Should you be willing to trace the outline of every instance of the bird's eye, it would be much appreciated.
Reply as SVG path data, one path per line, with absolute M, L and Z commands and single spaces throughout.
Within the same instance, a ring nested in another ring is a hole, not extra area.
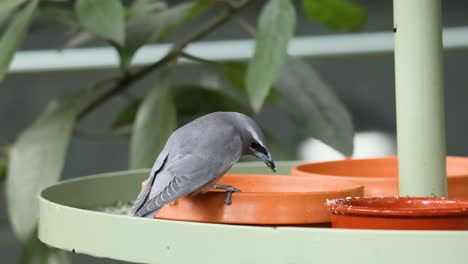
M 266 155 L 267 155 L 267 152 L 265 148 L 256 142 L 252 142 L 251 144 L 251 148 L 258 152 L 262 153 Z
M 261 146 L 256 142 L 252 142 L 251 144 L 251 148 L 258 150 L 258 148 Z

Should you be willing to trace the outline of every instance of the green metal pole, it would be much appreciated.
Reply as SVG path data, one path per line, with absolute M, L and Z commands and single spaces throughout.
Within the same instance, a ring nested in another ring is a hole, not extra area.
M 393 0 L 394 16 L 395 54 L 395 71 L 398 151 L 400 196 L 447 196 L 445 128 L 443 84 L 443 71 L 442 22 L 441 15 L 442 5 L 441 0 Z

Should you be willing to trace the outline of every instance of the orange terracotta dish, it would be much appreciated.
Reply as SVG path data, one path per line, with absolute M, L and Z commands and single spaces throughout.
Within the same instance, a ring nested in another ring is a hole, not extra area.
M 176 201 L 163 207 L 156 218 L 186 221 L 217 223 L 263 225 L 306 225 L 330 222 L 330 213 L 324 205 L 327 199 L 331 199 L 358 196 L 362 196 L 364 190 L 361 185 L 347 181 L 325 178 L 317 178 L 271 175 L 239 175 L 227 174 L 217 183 L 234 186 L 242 191 L 232 194 L 232 205 L 224 205 L 225 191 L 212 189 L 203 195 L 183 197 Z
M 468 200 L 459 200 L 443 198 L 401 197 L 374 197 L 372 198 L 355 198 L 331 200 L 327 202 L 327 206 L 332 213 L 331 219 L 333 228 L 370 229 L 416 230 L 468 230 Z
M 383 196 L 395 196 L 399 195 L 398 177 L 398 162 L 396 157 L 386 157 L 384 158 L 362 159 L 351 159 L 327 162 L 313 163 L 304 163 L 292 168 L 291 174 L 300 176 L 325 176 L 328 178 L 348 180 L 364 185 L 364 196 L 370 197 Z M 451 156 L 447 158 L 447 177 L 449 198 L 460 199 L 468 199 L 468 158 L 464 157 L 455 157 Z

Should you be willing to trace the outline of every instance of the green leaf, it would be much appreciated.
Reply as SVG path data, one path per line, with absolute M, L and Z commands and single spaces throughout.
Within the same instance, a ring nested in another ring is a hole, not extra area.
M 282 99 L 281 102 L 284 108 L 289 114 L 297 125 L 302 128 L 306 136 L 312 136 L 348 156 L 352 154 L 353 150 L 353 139 L 354 133 L 352 120 L 351 116 L 343 104 L 331 89 L 322 81 L 314 70 L 306 63 L 298 59 L 291 58 L 284 67 L 276 86 Z
M 64 164 L 66 151 L 70 138 L 74 122 L 78 113 L 88 101 L 94 87 L 87 89 L 77 95 L 60 98 L 50 103 L 45 111 L 34 121 L 32 125 L 21 133 L 11 149 L 6 186 L 6 193 L 9 216 L 14 232 L 20 241 L 24 242 L 32 237 L 35 233 L 38 211 L 37 193 L 45 187 L 56 182 L 59 178 Z
M 6 177 L 8 167 L 8 163 L 11 147 L 11 145 L 7 145 L 0 148 L 0 182 L 4 181 Z
M 206 12 L 213 6 L 214 2 L 213 0 L 197 0 L 189 4 L 190 8 L 182 15 L 178 17 L 178 19 L 166 25 L 166 26 L 160 34 L 159 39 L 161 41 L 167 40 L 169 36 L 171 36 L 176 29 L 192 20 L 193 19 L 201 15 Z
M 118 134 L 127 138 L 132 134 L 132 128 L 138 109 L 143 101 L 143 99 L 142 98 L 138 98 L 133 100 L 120 111 L 117 115 L 112 124 L 112 129 Z
M 163 10 L 167 8 L 167 4 L 164 2 L 156 0 L 136 0 L 132 2 L 132 3 L 126 10 L 126 16 L 128 19 L 132 19 L 136 18 L 145 17 L 153 13 L 162 11 Z
M 250 113 L 250 109 L 239 102 L 235 99 L 218 90 L 200 86 L 186 85 L 175 87 L 175 100 L 177 108 L 177 112 L 178 116 L 194 117 L 217 111 L 233 111 L 237 112 Z
M 247 64 L 244 62 L 222 62 L 216 64 L 217 69 L 223 78 L 230 86 L 232 88 L 238 92 L 243 96 L 247 96 L 247 89 L 245 85 L 245 81 L 247 68 Z M 266 103 L 276 103 L 279 99 L 276 90 L 270 88 L 266 99 L 265 100 Z
M 112 126 L 113 129 L 117 129 L 133 124 L 137 112 L 143 100 L 142 98 L 136 98 L 138 99 L 133 100 L 123 109 L 118 113 L 116 119 L 113 121 Z
M 65 251 L 54 248 L 49 247 L 43 243 L 35 235 L 25 243 L 22 247 L 20 259 L 19 264 L 64 264 L 71 263 L 68 255 Z
M 8 165 L 7 167 L 8 160 L 0 160 L 0 182 L 3 182 L 5 180 L 7 173 Z
M 24 2 L 26 1 L 24 0 L 2 0 L 0 3 L 0 10 L 9 10 L 9 11 L 13 10 Z
M 123 69 L 127 69 L 131 62 L 131 60 L 138 49 L 145 44 L 154 42 L 163 39 L 167 36 L 180 25 L 187 22 L 207 10 L 211 5 L 212 1 L 204 0 L 199 0 L 195 2 L 185 3 L 179 4 L 157 13 L 149 13 L 145 15 L 141 14 L 130 19 L 126 28 L 127 35 L 124 47 L 119 47 L 118 49 L 121 59 L 121 65 Z
M 255 50 L 253 57 L 249 62 L 247 70 L 246 81 L 247 90 L 251 104 L 255 112 L 259 111 L 270 89 L 286 58 L 289 39 L 293 36 L 296 20 L 296 16 L 294 7 L 289 0 L 270 0 L 266 5 L 261 12 L 258 25 L 258 31 Z
M 0 3 L 0 10 L 5 11 L 9 11 L 13 10 L 26 1 L 24 0 L 2 0 Z
M 133 127 L 132 136 L 130 142 L 130 159 L 129 164 L 131 169 L 140 168 L 147 168 L 152 166 L 155 159 L 164 146 L 171 133 L 175 130 L 177 122 L 176 113 L 176 109 L 173 100 L 170 87 L 171 77 L 172 74 L 170 69 L 165 69 L 158 78 L 157 82 L 144 99 L 137 112 L 136 118 Z
M 245 83 L 245 79 L 247 67 L 247 64 L 244 62 L 222 62 L 216 64 L 216 68 L 225 81 L 235 90 L 245 95 L 247 94 Z
M 302 0 L 303 6 L 306 16 L 312 21 L 323 24 L 332 29 L 339 30 L 357 30 L 367 23 L 367 15 L 366 11 L 363 7 L 348 0 Z
M 8 165 L 8 161 L 9 151 L 7 150 L 0 152 L 0 182 L 2 182 L 5 180 L 7 173 Z
M 201 86 L 191 85 L 182 85 L 173 88 L 175 105 L 177 110 L 177 116 L 182 118 L 185 120 L 190 120 L 202 115 L 212 112 L 221 111 L 231 111 L 247 113 L 251 112 L 249 108 L 235 99 L 216 89 Z M 127 134 L 127 128 L 133 124 L 137 111 L 143 100 L 139 98 L 129 103 L 122 111 L 120 111 L 113 123 L 113 128 L 122 134 Z
M 130 20 L 126 28 L 127 35 L 124 46 L 118 48 L 121 59 L 121 65 L 123 69 L 127 69 L 136 51 L 145 44 L 155 42 L 164 28 L 179 20 L 185 13 L 189 11 L 192 6 L 192 3 L 182 3 L 161 12 L 142 17 L 138 17 Z
M 8 27 L 0 40 L 0 81 L 3 79 L 8 69 L 10 63 L 16 50 L 23 40 L 29 27 L 33 13 L 37 6 L 39 0 L 31 0 L 27 6 L 17 13 Z
M 77 0 L 75 4 L 75 11 L 81 24 L 89 31 L 105 39 L 113 41 L 119 45 L 123 45 L 125 40 L 125 19 L 124 8 L 119 0 Z
M 71 35 L 65 44 L 63 48 L 73 48 L 81 45 L 88 42 L 96 37 L 95 35 L 85 30 L 78 20 L 78 19 L 73 10 L 68 9 L 64 8 L 49 6 L 44 7 L 38 7 L 38 13 L 42 16 L 53 21 L 61 24 L 71 29 L 71 33 L 66 34 Z
M 16 8 L 20 6 L 26 0 L 11 0 L 5 1 L 0 2 L 0 25 L 10 16 L 12 15 Z

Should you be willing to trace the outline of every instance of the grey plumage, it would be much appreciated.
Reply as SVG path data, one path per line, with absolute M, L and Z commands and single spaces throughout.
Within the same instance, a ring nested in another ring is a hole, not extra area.
M 144 187 L 138 196 L 132 211 L 133 215 L 151 217 L 160 210 L 163 206 L 188 194 L 193 193 L 200 189 L 204 192 L 215 184 L 233 164 L 237 162 L 242 155 L 253 154 L 262 159 L 274 170 L 274 164 L 265 145 L 264 136 L 257 124 L 248 116 L 233 112 L 215 112 L 201 117 L 177 129 L 169 138 L 165 146 L 157 158 Z

